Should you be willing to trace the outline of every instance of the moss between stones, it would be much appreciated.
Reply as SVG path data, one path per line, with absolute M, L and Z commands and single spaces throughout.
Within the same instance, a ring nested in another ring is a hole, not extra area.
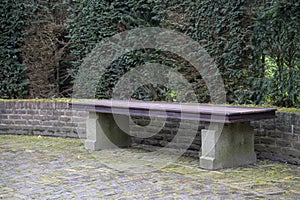
M 44 164 L 48 170 L 39 171 L 37 178 L 44 182 L 56 184 L 63 184 L 68 186 L 70 176 L 83 177 L 83 179 L 74 179 L 77 184 L 82 180 L 92 174 L 97 175 L 97 180 L 103 178 L 101 183 L 105 185 L 109 179 L 115 178 L 115 185 L 117 185 L 126 178 L 129 180 L 124 184 L 135 183 L 135 180 L 141 181 L 144 175 L 147 179 L 151 178 L 151 173 L 134 175 L 133 173 L 120 172 L 107 166 L 106 163 L 126 164 L 130 164 L 138 157 L 142 150 L 128 149 L 129 153 L 124 154 L 124 150 L 120 149 L 107 151 L 90 152 L 84 149 L 82 140 L 76 139 L 69 139 L 45 137 L 0 135 L 0 154 L 2 159 L 11 159 L 9 163 L 18 163 L 13 167 L 17 170 L 20 163 L 34 159 L 30 164 L 38 170 L 45 169 Z M 300 178 L 300 170 L 299 166 L 280 163 L 269 161 L 260 161 L 255 165 L 212 171 L 203 170 L 198 167 L 198 159 L 190 157 L 181 157 L 178 161 L 155 171 L 158 176 L 155 176 L 155 184 L 162 184 L 160 189 L 170 184 L 175 184 L 179 187 L 183 186 L 186 190 L 189 185 L 196 190 L 201 189 L 197 183 L 206 184 L 211 188 L 210 193 L 213 193 L 216 189 L 225 188 L 228 193 L 243 191 L 242 194 L 250 194 L 250 199 L 257 199 L 257 194 L 263 195 L 262 199 L 298 199 L 299 195 Z M 25 177 L 21 174 L 23 179 L 31 180 L 29 175 Z M 32 169 L 30 168 L 23 168 L 21 173 Z M 17 174 L 11 174 L 10 178 L 15 178 Z M 93 179 L 90 179 L 92 187 L 94 187 Z M 34 186 L 34 182 L 27 182 Z M 151 162 L 156 162 L 156 159 Z

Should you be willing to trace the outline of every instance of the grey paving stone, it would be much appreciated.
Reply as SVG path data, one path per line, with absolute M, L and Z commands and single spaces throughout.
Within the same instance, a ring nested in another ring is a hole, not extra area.
M 119 149 L 106 151 L 92 152 L 84 150 L 82 140 L 57 138 L 18 136 L 10 136 L 0 135 L 0 199 L 119 199 L 260 199 L 300 199 L 300 167 L 295 165 L 289 165 L 267 161 L 259 161 L 257 165 L 248 166 L 232 169 L 227 169 L 216 171 L 201 170 L 198 166 L 199 160 L 194 157 L 181 157 L 176 162 L 160 167 L 156 163 L 163 163 L 165 158 L 172 155 L 163 155 L 155 154 L 156 158 L 145 160 L 140 154 L 148 151 L 141 149 Z M 124 166 L 124 170 L 120 170 L 120 166 Z

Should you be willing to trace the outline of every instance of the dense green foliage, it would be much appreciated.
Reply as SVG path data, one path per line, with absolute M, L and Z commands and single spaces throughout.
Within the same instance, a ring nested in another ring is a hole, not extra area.
M 133 0 L 125 3 L 122 1 L 86 1 L 78 3 L 73 6 L 73 19 L 71 16 L 70 25 L 71 39 L 74 53 L 79 56 L 83 56 L 99 42 L 104 38 L 111 36 L 121 31 L 128 30 L 136 27 L 153 26 L 158 26 L 175 29 L 189 35 L 194 39 L 202 44 L 216 61 L 225 81 L 226 89 L 228 93 L 227 97 L 229 102 L 248 103 L 253 101 L 250 97 L 251 89 L 247 77 L 249 73 L 250 48 L 249 47 L 251 31 L 251 16 L 250 6 L 247 1 L 206 1 L 202 0 L 194 2 L 184 1 L 172 1 L 172 3 L 167 3 L 163 1 L 135 1 Z M 110 73 L 106 73 L 106 79 L 100 82 L 100 92 L 97 93 L 100 98 L 110 98 L 111 90 L 117 78 L 122 76 L 129 69 L 144 62 L 149 60 L 141 59 L 141 52 L 135 54 L 130 56 L 126 55 L 118 61 L 113 63 L 110 69 Z M 170 57 L 174 58 L 174 56 L 162 52 L 156 56 L 150 55 L 152 62 L 156 62 L 168 65 L 172 61 L 170 66 L 175 66 L 177 70 L 182 71 L 183 60 L 178 59 L 170 59 Z M 199 102 L 209 102 L 209 95 L 203 82 L 196 81 L 193 85 L 195 90 L 198 94 L 198 98 Z M 149 95 L 140 95 L 144 92 L 139 90 L 140 98 L 145 99 L 149 99 Z M 190 74 L 184 74 L 188 80 L 193 80 Z M 80 57 L 75 64 L 78 65 L 81 63 Z M 192 67 L 185 63 L 184 68 Z M 162 88 L 157 88 L 158 92 Z
M 249 49 L 251 32 L 251 18 L 253 14 L 251 9 L 253 5 L 250 4 L 251 1 L 246 0 L 232 1 L 218 1 L 200 0 L 191 4 L 187 11 L 190 20 L 184 29 L 190 36 L 204 46 L 205 48 L 215 60 L 224 80 L 227 93 L 227 99 L 229 102 L 242 103 L 249 103 L 253 100 L 250 98 L 251 90 L 251 86 L 248 81 L 249 71 L 249 57 L 251 49 Z
M 156 4 L 155 1 L 149 1 L 145 0 L 139 1 L 134 0 L 128 1 L 95 1 L 81 1 L 73 1 L 70 10 L 69 28 L 72 53 L 78 58 L 74 62 L 75 67 L 72 74 L 76 77 L 76 72 L 84 57 L 103 39 L 124 31 L 139 27 L 154 27 L 159 25 L 161 14 L 160 10 L 162 9 L 161 4 Z M 113 62 L 104 75 L 99 81 L 99 86 L 97 90 L 96 97 L 101 98 L 110 98 L 112 91 L 112 89 L 120 77 L 125 74 L 128 70 L 144 63 L 145 62 L 144 58 L 150 51 L 141 50 L 121 56 L 119 59 Z M 133 96 L 139 96 L 146 88 L 146 87 L 139 89 L 142 90 Z M 147 93 L 141 99 L 147 98 Z M 155 90 L 160 90 L 160 88 L 151 88 Z
M 74 62 L 75 66 L 81 65 L 81 59 L 88 53 L 104 38 L 112 36 L 120 32 L 134 28 L 144 26 L 159 26 L 159 12 L 156 12 L 159 7 L 153 3 L 156 1 L 151 1 L 143 0 L 139 1 L 135 0 L 125 1 L 89 0 L 73 0 L 69 11 L 70 13 L 70 17 L 68 21 L 71 43 L 72 53 L 79 58 Z
M 1 47 L 0 54 L 0 98 L 20 98 L 24 97 L 27 93 L 27 83 L 25 68 L 22 62 L 20 51 L 20 47 L 23 42 L 23 38 L 22 27 L 25 25 L 23 20 L 25 14 L 23 1 L 15 0 L 2 0 L 0 3 L 0 47 Z
M 266 102 L 280 106 L 291 107 L 293 106 L 300 107 L 300 2 L 297 0 L 286 0 L 282 1 L 276 1 L 270 6 L 262 9 L 259 13 L 255 21 L 253 36 L 254 53 L 253 62 L 253 71 L 257 73 L 257 77 L 261 79 L 253 80 L 256 84 L 253 90 L 257 96 L 256 103 L 261 103 Z
M 253 1 L 247 0 L 221 1 L 199 0 L 194 1 L 176 0 L 172 1 L 156 0 L 131 0 L 127 1 L 115 0 L 74 0 L 70 1 L 58 0 L 45 1 L 31 0 L 19 0 L 11 1 L 5 0 L 0 3 L 1 15 L 1 41 L 0 97 L 5 98 L 21 98 L 28 94 L 32 97 L 53 97 L 69 95 L 72 88 L 70 77 L 76 78 L 78 68 L 84 59 L 99 42 L 118 33 L 140 27 L 161 27 L 178 31 L 189 36 L 201 44 L 215 60 L 223 78 L 227 95 L 227 102 L 234 103 L 273 104 L 279 106 L 300 107 L 300 4 L 298 0 Z M 199 102 L 207 102 L 211 100 L 205 83 L 195 69 L 187 62 L 176 55 L 156 49 L 141 49 L 121 56 L 110 65 L 105 73 L 99 80 L 96 97 L 103 98 L 109 98 L 116 83 L 129 70 L 146 62 L 160 63 L 172 67 L 182 74 L 191 84 L 196 93 Z M 176 95 L 170 89 L 160 85 L 145 85 L 137 90 L 131 97 L 147 100 L 172 100 Z
M 67 9 L 68 5 L 62 0 L 41 1 L 37 0 L 15 0 L 13 1 L 1 1 L 1 39 L 1 49 L 0 53 L 1 57 L 0 82 L 0 96 L 3 98 L 40 98 L 59 97 L 70 93 L 70 77 L 66 70 L 71 67 L 70 60 L 71 55 L 68 51 L 68 44 L 65 36 L 68 34 L 66 27 Z

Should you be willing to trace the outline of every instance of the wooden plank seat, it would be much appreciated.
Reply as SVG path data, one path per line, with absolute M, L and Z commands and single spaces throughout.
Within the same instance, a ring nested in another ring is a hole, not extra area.
M 254 130 L 249 123 L 254 120 L 268 119 L 275 118 L 276 109 L 264 108 L 237 107 L 190 103 L 178 103 L 156 102 L 133 101 L 119 100 L 97 100 L 99 101 L 81 102 L 75 102 L 69 103 L 69 107 L 74 110 L 89 111 L 89 116 L 86 122 L 86 135 L 85 148 L 92 150 L 97 150 L 111 148 L 115 146 L 122 147 L 128 147 L 131 143 L 131 136 L 127 134 L 129 131 L 129 117 L 132 116 L 167 118 L 179 119 L 183 120 L 204 121 L 206 125 L 205 129 L 201 130 L 201 140 L 202 142 L 200 155 L 200 167 L 206 169 L 217 169 L 251 164 L 256 162 L 256 155 L 254 151 Z

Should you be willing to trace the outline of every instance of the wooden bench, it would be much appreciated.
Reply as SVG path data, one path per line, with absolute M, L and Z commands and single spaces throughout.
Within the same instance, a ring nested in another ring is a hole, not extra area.
M 186 104 L 159 102 L 129 101 L 115 100 L 101 100 L 90 102 L 73 102 L 69 104 L 70 109 L 85 111 L 89 111 L 89 116 L 86 123 L 86 135 L 85 148 L 91 150 L 97 150 L 117 147 L 128 147 L 131 143 L 131 136 L 127 134 L 129 130 L 129 116 L 165 117 L 184 120 L 193 120 L 207 122 L 206 128 L 201 131 L 201 140 L 200 167 L 206 169 L 215 169 L 240 166 L 250 164 L 256 162 L 256 155 L 254 151 L 254 130 L 250 125 L 250 121 L 275 118 L 275 109 L 241 107 L 225 106 L 217 106 L 189 103 Z

